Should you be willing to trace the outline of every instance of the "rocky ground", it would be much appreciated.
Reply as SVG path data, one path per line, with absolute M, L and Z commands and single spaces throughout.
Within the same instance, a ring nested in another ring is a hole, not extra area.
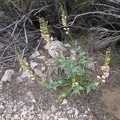
M 48 98 L 54 100 L 51 102 L 48 100 L 44 100 L 45 98 L 40 97 L 43 95 L 40 95 L 35 98 L 33 92 L 27 89 L 27 92 L 25 89 L 28 87 L 26 86 L 23 88 L 17 89 L 16 95 L 15 93 L 11 93 L 14 92 L 9 88 L 11 84 L 7 85 L 8 89 L 6 94 L 1 94 L 1 100 L 0 98 L 1 103 L 0 108 L 1 120 L 88 120 L 86 119 L 91 120 L 93 119 L 93 116 L 89 107 L 85 108 L 85 106 L 78 107 L 78 106 L 74 104 L 70 104 L 68 100 L 67 99 L 63 99 L 63 101 L 59 101 L 52 98 Z M 46 92 L 48 91 L 43 91 Z M 16 87 L 15 85 L 14 87 Z M 38 99 L 39 97 L 39 101 Z
M 78 98 L 77 104 L 75 103 L 70 104 L 72 103 L 67 99 L 64 99 L 60 101 L 56 98 L 56 94 L 54 93 L 50 90 L 48 90 L 37 84 L 33 81 L 31 81 L 27 79 L 21 79 L 21 82 L 14 74 L 14 78 L 12 78 L 11 82 L 7 83 L 4 83 L 3 88 L 1 91 L 0 98 L 0 120 L 92 120 L 94 117 L 89 107 L 85 105 L 81 105 L 81 103 L 79 99 Z
M 76 96 L 69 97 L 62 100 L 58 100 L 57 98 L 57 94 L 50 90 L 44 88 L 39 84 L 26 78 L 20 80 L 17 78 L 18 74 L 13 76 L 11 82 L 7 83 L 4 83 L 3 88 L 0 92 L 0 120 L 119 120 L 119 98 L 120 98 L 118 89 L 112 91 L 112 92 L 107 90 L 102 97 L 102 100 L 104 100 L 104 103 L 100 100 L 98 96 L 101 96 L 100 91 L 94 92 L 94 95 L 92 95 L 92 98 L 83 98 Z M 108 96 L 112 95 L 111 96 L 111 97 Z M 107 107 L 107 112 L 106 110 Z
M 59 100 L 57 98 L 57 94 L 50 90 L 43 88 L 40 84 L 35 82 L 35 81 L 28 77 L 25 71 L 20 69 L 18 72 L 9 69 L 4 76 L 1 80 L 1 96 L 0 103 L 1 101 L 0 108 L 1 120 L 92 120 L 94 117 L 92 113 L 90 108 L 86 105 L 82 105 L 80 101 L 81 100 L 78 100 L 78 104 L 72 103 L 67 99 Z M 38 76 L 43 80 L 47 80 L 49 76 L 56 77 L 58 73 L 58 69 L 54 64 L 54 59 L 49 56 L 45 51 L 41 50 L 36 52 L 31 55 L 30 65 L 31 67 Z
M 111 73 L 115 73 L 110 76 L 110 78 L 109 82 L 104 84 L 101 88 L 96 91 L 94 91 L 88 96 L 71 96 L 66 98 L 62 100 L 58 100 L 57 97 L 58 97 L 57 93 L 45 88 L 27 76 L 26 72 L 24 70 L 18 69 L 17 70 L 13 69 L 11 73 L 12 76 L 8 75 L 7 79 L 2 80 L 2 78 L 5 72 L 4 73 L 1 66 L 0 75 L 1 80 L 0 83 L 0 120 L 119 120 L 120 118 L 120 103 L 119 105 L 120 96 L 119 91 L 120 93 L 119 71 L 119 67 L 117 67 L 117 73 L 116 70 L 111 70 Z M 47 81 L 50 75 L 51 76 L 55 78 L 58 74 L 58 68 L 54 66 L 54 60 L 48 54 L 45 50 L 40 50 L 33 54 L 30 59 L 29 64 L 34 71 L 40 78 L 41 79 Z M 67 43 L 66 47 L 70 47 Z M 114 82 L 114 87 L 113 85 Z

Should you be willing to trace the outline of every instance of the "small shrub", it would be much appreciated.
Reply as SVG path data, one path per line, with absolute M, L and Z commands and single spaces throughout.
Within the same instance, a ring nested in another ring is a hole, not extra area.
M 65 57 L 61 52 L 59 56 L 56 56 L 55 61 L 56 59 L 56 65 L 60 67 L 63 72 L 64 70 L 64 75 L 62 75 L 56 80 L 55 81 L 51 79 L 50 82 L 50 84 L 47 84 L 43 83 L 44 86 L 48 88 L 51 88 L 56 91 L 59 88 L 64 88 L 64 90 L 60 93 L 59 98 L 60 99 L 67 96 L 68 95 L 79 94 L 80 96 L 82 91 L 86 91 L 87 95 L 92 89 L 96 89 L 97 85 L 95 80 L 88 75 L 88 73 L 87 66 L 89 62 L 88 61 L 88 54 L 83 52 L 82 51 L 80 47 L 79 46 L 74 48 L 74 49 L 76 52 L 76 53 L 73 60 L 71 57 Z

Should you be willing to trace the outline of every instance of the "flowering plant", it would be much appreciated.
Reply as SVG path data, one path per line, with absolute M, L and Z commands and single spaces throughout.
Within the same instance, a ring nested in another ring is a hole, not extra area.
M 29 64 L 25 62 L 22 57 L 20 53 L 18 52 L 16 52 L 19 62 L 23 70 L 24 70 L 28 77 L 29 78 L 33 80 L 37 80 L 38 82 L 38 77 L 33 73 L 31 69 L 28 65 Z
M 102 75 L 97 76 L 97 79 L 100 81 L 97 83 L 103 82 L 107 81 L 106 80 L 109 76 L 109 69 L 110 57 L 111 49 L 109 47 L 106 52 L 106 56 L 104 64 L 104 66 L 101 66 L 102 74 Z
M 75 44 L 74 42 L 75 48 L 69 52 L 71 52 L 71 55 L 67 57 L 65 57 L 63 53 L 57 54 L 56 49 L 59 47 L 57 46 L 53 47 L 52 45 L 54 42 L 53 40 L 53 43 L 49 35 L 47 27 L 47 22 L 43 18 L 39 18 L 41 24 L 41 28 L 40 28 L 42 35 L 42 37 L 47 41 L 48 45 L 49 43 L 48 50 L 52 57 L 56 60 L 56 65 L 61 69 L 61 73 L 57 80 L 50 79 L 50 83 L 48 85 L 47 83 L 43 81 L 39 81 L 39 78 L 32 72 L 30 68 L 23 60 L 20 54 L 17 51 L 18 58 L 20 63 L 22 67 L 27 73 L 31 78 L 36 80 L 45 87 L 54 89 L 55 91 L 62 87 L 63 89 L 59 96 L 59 100 L 60 99 L 67 96 L 68 95 L 78 94 L 81 95 L 81 90 L 82 92 L 86 91 L 87 94 L 91 92 L 92 89 L 96 89 L 99 84 L 99 83 L 104 82 L 108 78 L 109 74 L 110 53 L 111 51 L 109 47 L 106 52 L 106 56 L 104 64 L 104 66 L 101 66 L 102 74 L 97 76 L 97 81 L 91 77 L 89 75 L 89 70 L 87 69 L 88 63 L 89 65 L 88 54 L 84 52 L 82 52 L 82 51 L 79 45 L 78 47 L 76 42 Z M 69 29 L 67 25 L 65 13 L 62 7 L 62 19 L 63 25 L 65 28 L 66 32 L 70 37 L 72 41 L 72 38 L 69 32 Z M 59 43 L 60 45 L 60 42 Z
M 55 61 L 56 59 L 56 65 L 61 69 L 61 73 L 57 80 L 55 80 L 51 79 L 49 84 L 43 83 L 44 86 L 48 88 L 50 88 L 56 91 L 60 89 L 58 88 L 62 88 L 64 89 L 60 92 L 59 99 L 66 97 L 66 96 L 76 94 L 81 95 L 81 91 L 82 92 L 86 91 L 87 94 L 90 93 L 91 90 L 96 88 L 97 87 L 95 79 L 91 78 L 88 74 L 87 66 L 89 62 L 88 61 L 88 54 L 84 52 L 83 53 L 81 49 L 78 45 L 77 48 L 75 45 L 75 47 L 71 52 L 73 53 L 74 50 L 74 56 L 65 57 L 61 52 L 59 56 L 56 56 Z

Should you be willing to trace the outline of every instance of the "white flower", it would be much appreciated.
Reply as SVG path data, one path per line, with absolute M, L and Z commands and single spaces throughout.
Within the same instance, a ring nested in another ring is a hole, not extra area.
M 29 73 L 29 70 L 25 70 L 26 73 Z
M 102 78 L 105 79 L 106 79 L 106 76 L 102 75 Z
M 64 15 L 65 19 L 67 19 L 66 15 L 65 17 Z
M 70 34 L 67 32 L 66 30 L 66 34 Z
M 67 30 L 65 27 L 64 30 Z
M 103 83 L 105 83 L 105 80 L 102 80 Z
M 97 87 L 99 84 L 98 82 L 95 83 Z
M 101 79 L 101 77 L 99 76 L 97 76 L 97 79 Z
M 28 62 L 24 63 L 28 66 Z
M 106 67 L 105 66 L 101 66 L 101 70 L 103 71 Z
M 105 72 L 107 73 L 104 73 L 104 75 L 107 79 L 109 75 L 109 72 Z
M 75 82 L 76 85 L 79 85 L 78 82 Z

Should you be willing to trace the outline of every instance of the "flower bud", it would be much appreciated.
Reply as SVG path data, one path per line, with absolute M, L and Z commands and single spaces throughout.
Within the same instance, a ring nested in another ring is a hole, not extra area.
M 98 86 L 99 84 L 100 83 L 96 82 L 95 85 Z
M 103 83 L 105 83 L 105 80 L 102 80 Z
M 106 67 L 105 66 L 101 66 L 101 70 L 103 71 Z
M 67 32 L 66 30 L 66 34 L 70 34 Z
M 101 77 L 99 76 L 97 76 L 97 79 L 101 79 Z
M 106 79 L 106 76 L 102 75 L 102 78 L 105 79 Z

